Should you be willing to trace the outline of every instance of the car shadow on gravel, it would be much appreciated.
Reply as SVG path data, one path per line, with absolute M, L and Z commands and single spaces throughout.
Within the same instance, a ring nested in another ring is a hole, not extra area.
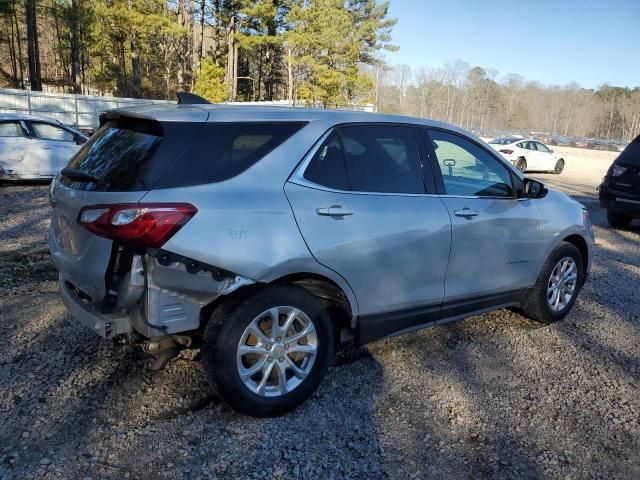
M 145 384 L 144 355 L 129 348 L 116 348 L 87 331 L 74 324 L 57 300 L 51 314 L 47 314 L 46 303 L 36 312 L 14 309 L 11 315 L 37 325 L 20 326 L 17 334 L 12 337 L 3 336 L 3 343 L 12 342 L 2 346 L 3 362 L 0 368 L 0 382 L 3 393 L 0 397 L 1 410 L 8 416 L 0 427 L 0 435 L 6 448 L 2 450 L 9 478 L 40 477 L 49 469 L 84 463 L 95 465 L 106 460 L 92 447 L 102 436 L 115 434 L 120 411 L 127 408 L 127 394 L 135 394 Z M 17 319 L 4 317 L 3 327 Z M 80 475 L 66 473 L 68 478 L 76 478 Z
M 490 322 L 475 318 L 423 331 L 413 338 L 405 337 L 391 340 L 384 348 L 399 352 L 400 360 L 411 363 L 409 369 L 415 372 L 414 379 L 400 378 L 392 372 L 398 367 L 388 367 L 389 384 L 393 383 L 399 392 L 380 399 L 377 411 L 389 414 L 392 418 L 378 418 L 378 429 L 385 432 L 384 443 L 391 453 L 386 468 L 396 478 L 542 478 L 543 471 L 531 453 L 525 432 L 520 429 L 518 422 L 503 403 L 505 390 L 520 387 L 520 380 L 514 381 L 507 375 L 513 359 L 510 351 L 503 348 L 484 331 Z M 500 312 L 514 319 L 520 316 L 506 311 Z M 393 429 L 388 425 L 396 423 L 400 428 Z M 412 398 L 413 403 L 406 403 L 407 397 Z
M 374 400 L 380 388 L 381 368 L 371 357 L 339 367 L 332 367 L 318 391 L 309 399 L 294 411 L 277 418 L 258 419 L 236 413 L 217 398 L 207 407 L 168 419 L 148 423 L 132 432 L 126 439 L 109 448 L 123 462 L 114 478 L 128 471 L 132 478 L 157 478 L 165 475 L 175 478 L 192 478 L 201 476 L 217 478 L 348 478 L 365 480 L 384 477 L 383 460 L 373 419 Z M 191 388 L 184 392 L 176 381 L 174 395 L 192 395 Z M 135 461 L 125 460 L 133 452 L 140 452 Z M 153 434 L 161 430 L 164 434 L 159 439 Z

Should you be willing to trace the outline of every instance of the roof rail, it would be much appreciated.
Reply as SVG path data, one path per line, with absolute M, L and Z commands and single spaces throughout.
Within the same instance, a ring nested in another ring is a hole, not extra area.
M 175 92 L 178 99 L 178 104 L 210 104 L 211 102 L 195 94 L 187 92 Z

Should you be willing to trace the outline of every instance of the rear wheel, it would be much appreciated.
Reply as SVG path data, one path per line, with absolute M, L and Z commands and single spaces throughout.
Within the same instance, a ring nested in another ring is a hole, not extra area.
M 561 174 L 564 169 L 565 165 L 565 163 L 563 159 L 559 159 L 556 164 L 554 169 L 554 173 L 558 175 Z
M 516 168 L 522 172 L 524 173 L 526 171 L 527 165 L 526 159 L 522 158 L 519 158 L 516 164 Z
M 530 291 L 524 303 L 523 308 L 525 315 L 534 320 L 546 323 L 552 323 L 560 320 L 566 316 L 573 306 L 584 281 L 584 267 L 582 257 L 577 247 L 569 242 L 563 242 L 553 250 L 542 268 L 535 285 Z
M 273 285 L 261 289 L 226 312 L 225 318 L 216 317 L 215 313 L 205 331 L 202 350 L 202 358 L 206 374 L 218 392 L 234 409 L 251 416 L 262 417 L 279 415 L 296 407 L 315 391 L 325 374 L 333 354 L 333 334 L 330 319 L 322 303 L 314 296 L 303 288 L 285 285 Z
M 608 208 L 607 213 L 607 220 L 610 226 L 614 228 L 627 228 L 631 224 L 632 220 L 631 216 L 615 212 Z

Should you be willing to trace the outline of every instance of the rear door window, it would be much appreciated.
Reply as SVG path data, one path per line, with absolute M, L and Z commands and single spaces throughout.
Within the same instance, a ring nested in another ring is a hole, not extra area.
M 411 128 L 403 126 L 369 125 L 356 126 L 340 127 L 339 131 L 343 146 L 348 177 L 353 191 L 408 194 L 425 194 L 418 152 Z
M 7 122 L 0 122 L 0 137 L 23 137 L 24 135 L 23 131 L 18 121 L 9 121 Z

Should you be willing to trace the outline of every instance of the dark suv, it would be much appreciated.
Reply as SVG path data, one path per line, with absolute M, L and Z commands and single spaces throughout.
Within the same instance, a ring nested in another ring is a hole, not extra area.
M 600 205 L 607 209 L 607 221 L 614 228 L 627 228 L 634 218 L 640 218 L 640 136 L 639 136 L 629 144 L 613 163 L 607 172 L 599 189 Z

